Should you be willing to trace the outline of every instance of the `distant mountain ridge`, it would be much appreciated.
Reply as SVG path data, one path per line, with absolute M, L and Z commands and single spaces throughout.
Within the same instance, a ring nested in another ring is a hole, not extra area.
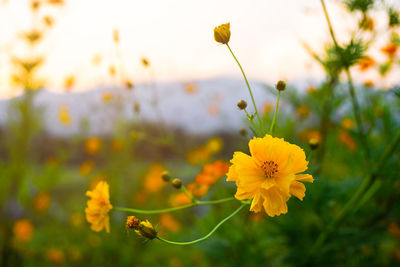
M 106 134 L 111 132 L 117 119 L 130 120 L 135 120 L 134 103 L 138 103 L 140 107 L 139 119 L 144 121 L 157 123 L 160 118 L 168 125 L 182 129 L 191 133 L 211 133 L 219 131 L 236 131 L 244 125 L 246 118 L 244 112 L 240 111 L 236 105 L 239 100 L 243 99 L 248 102 L 249 110 L 252 110 L 251 100 L 246 86 L 243 80 L 227 78 L 215 78 L 204 80 L 194 81 L 192 91 L 186 90 L 184 82 L 175 82 L 157 83 L 153 85 L 147 84 L 140 84 L 131 89 L 127 89 L 123 87 L 104 86 L 91 90 L 77 93 L 73 92 L 56 93 L 45 90 L 39 91 L 34 100 L 34 106 L 43 108 L 45 128 L 51 135 L 66 136 L 79 133 L 83 120 L 87 121 L 90 134 Z M 272 96 L 266 89 L 266 85 L 259 82 L 250 82 L 256 103 L 260 109 L 268 101 L 272 101 Z M 8 106 L 12 100 L 1 100 L 0 105 L 0 124 L 4 125 L 7 120 Z M 63 125 L 59 119 L 60 107 L 66 107 L 71 118 L 71 124 Z M 158 110 L 154 108 L 153 103 L 156 98 Z M 110 101 L 104 101 L 103 98 L 111 97 Z

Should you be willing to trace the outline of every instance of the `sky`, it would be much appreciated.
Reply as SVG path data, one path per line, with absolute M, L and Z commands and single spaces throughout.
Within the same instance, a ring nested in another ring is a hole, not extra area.
M 109 65 L 122 66 L 123 72 L 117 77 L 121 79 L 129 79 L 136 83 L 146 82 L 153 78 L 159 81 L 177 81 L 189 82 L 193 80 L 222 76 L 240 77 L 240 72 L 226 47 L 215 42 L 213 38 L 213 27 L 230 21 L 232 34 L 230 45 L 243 66 L 250 79 L 273 83 L 279 79 L 294 80 L 319 80 L 323 78 L 323 72 L 305 50 L 301 42 L 307 42 L 317 53 L 323 50 L 324 45 L 331 42 L 319 0 L 205 0 L 199 1 L 177 0 L 67 0 L 61 8 L 46 8 L 40 11 L 41 16 L 50 15 L 54 16 L 55 22 L 54 27 L 46 31 L 44 40 L 35 51 L 28 50 L 17 36 L 40 23 L 33 19 L 29 10 L 29 0 L 0 0 L 0 98 L 13 96 L 16 91 L 9 86 L 8 77 L 13 70 L 8 61 L 10 57 L 22 57 L 30 53 L 45 56 L 45 63 L 39 74 L 46 79 L 46 88 L 52 91 L 62 91 L 64 78 L 70 75 L 77 77 L 74 90 L 81 91 L 90 89 L 100 85 L 118 82 L 108 74 Z M 337 0 L 328 0 L 327 3 L 332 20 L 340 41 L 345 41 L 350 37 L 358 17 L 346 13 L 342 5 Z M 150 72 L 140 64 L 141 57 L 149 58 L 152 67 Z M 117 47 L 113 41 L 113 32 L 116 28 L 119 33 L 121 44 Z M 100 65 L 93 65 L 93 57 L 100 55 L 102 60 Z M 395 82 L 394 78 L 389 78 L 389 83 Z M 381 13 L 382 23 L 385 17 Z M 378 42 L 377 46 L 384 44 Z

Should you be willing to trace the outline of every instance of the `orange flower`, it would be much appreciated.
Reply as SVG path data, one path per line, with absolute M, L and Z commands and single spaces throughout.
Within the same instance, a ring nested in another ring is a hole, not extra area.
M 109 73 L 111 76 L 115 76 L 116 74 L 116 70 L 115 66 L 111 66 L 113 65 L 109 66 Z
M 306 92 L 307 90 L 307 93 L 311 94 L 315 92 L 316 90 L 316 88 L 312 85 L 311 85 L 307 88 Z
M 353 152 L 356 150 L 356 146 L 357 146 L 354 140 L 348 133 L 349 132 L 344 131 L 340 131 L 339 134 L 339 140 L 344 144 L 345 144 L 350 151 Z
M 34 228 L 31 222 L 27 219 L 18 219 L 14 224 L 13 231 L 16 239 L 21 242 L 29 242 L 32 238 L 34 230 Z
M 58 265 L 63 263 L 65 259 L 65 255 L 63 251 L 59 249 L 51 248 L 52 249 L 48 249 L 45 254 L 47 260 L 53 263 L 54 264 L 58 264 Z
M 165 168 L 162 164 L 158 163 L 154 163 L 152 164 L 151 164 L 147 173 L 144 179 L 144 188 L 147 192 L 152 193 L 158 192 L 159 191 L 166 185 L 167 185 L 161 177 L 163 172 L 167 170 Z
M 64 87 L 65 89 L 69 89 L 75 85 L 76 81 L 74 76 L 72 75 L 68 76 L 67 76 L 64 81 Z
M 90 160 L 86 160 L 83 162 L 82 163 L 79 168 L 79 174 L 83 176 L 86 176 L 90 174 L 94 168 L 95 164 L 95 162 L 94 161 L 89 159 Z
M 300 140 L 308 142 L 309 140 L 314 139 L 319 143 L 321 142 L 322 138 L 321 134 L 318 130 L 310 128 L 308 129 L 306 129 L 299 132 L 299 136 Z
M 394 57 L 397 52 L 398 48 L 398 46 L 394 43 L 391 42 L 389 43 L 380 50 L 389 57 Z
M 101 139 L 97 137 L 93 136 L 92 136 L 88 138 L 85 143 L 85 150 L 87 154 L 94 155 L 98 153 L 100 151 L 101 147 Z
M 180 230 L 181 226 L 179 222 L 171 215 L 168 213 L 164 213 L 160 215 L 160 226 L 172 232 L 177 232 Z
M 105 181 L 100 181 L 94 190 L 86 192 L 86 195 L 92 199 L 86 201 L 88 206 L 85 210 L 87 222 L 91 223 L 91 229 L 98 232 L 105 228 L 107 233 L 111 232 L 110 231 L 110 225 L 108 212 L 112 209 L 112 205 L 110 204 L 109 197 L 109 186 Z
M 273 106 L 270 102 L 268 102 L 264 104 L 262 108 L 262 115 L 266 116 L 264 115 L 266 115 L 272 110 Z
M 264 138 L 254 138 L 250 140 L 249 145 L 251 156 L 240 152 L 235 152 L 229 169 L 227 181 L 234 181 L 237 186 L 237 191 L 235 197 L 239 200 L 252 199 L 250 211 L 259 212 L 263 209 L 270 216 L 274 216 L 287 213 L 287 200 L 293 195 L 301 200 L 304 198 L 306 189 L 302 182 L 313 182 L 313 177 L 308 174 L 299 174 L 307 170 L 308 166 L 304 151 L 299 147 L 289 143 L 279 138 L 275 138 L 267 134 Z
M 369 57 L 365 57 L 360 59 L 359 58 L 358 63 L 359 68 L 361 71 L 365 71 L 371 67 L 375 64 L 375 60 L 373 58 Z
M 215 184 L 218 180 L 226 174 L 229 168 L 229 164 L 228 163 L 221 160 L 216 160 L 215 162 L 207 164 L 204 166 L 202 172 L 196 176 L 195 181 L 196 183 L 200 184 L 211 185 Z
M 148 193 L 144 191 L 139 191 L 141 192 L 136 193 L 133 198 L 133 202 L 135 203 L 142 204 L 146 203 L 146 202 L 148 199 Z
M 40 192 L 34 197 L 33 202 L 34 209 L 39 212 L 43 212 L 47 211 L 50 206 L 51 203 L 51 199 L 49 194 L 45 192 Z
M 373 80 L 366 80 L 363 85 L 367 87 L 373 87 L 375 84 Z
M 193 94 L 197 92 L 197 89 L 195 84 L 189 83 L 190 84 L 186 84 L 185 87 L 185 91 L 190 94 Z
M 309 116 L 310 112 L 310 108 L 306 105 L 302 104 L 297 107 L 296 114 L 301 118 L 307 118 Z
M 210 186 L 206 184 L 199 184 L 195 182 L 193 182 L 187 185 L 187 191 L 195 196 L 199 198 L 202 197 L 207 194 L 208 190 L 209 190 Z
M 218 105 L 212 104 L 208 107 L 208 114 L 212 116 L 216 116 L 219 112 L 219 107 L 217 106 Z
M 400 238 L 400 228 L 397 224 L 392 222 L 388 226 L 388 230 L 391 235 L 395 238 Z
M 115 43 L 119 43 L 120 39 L 119 37 L 119 33 L 118 29 L 114 29 L 113 34 L 113 39 Z
M 170 202 L 172 206 L 176 207 L 189 204 L 193 202 L 191 200 L 185 193 L 181 192 L 176 194 L 175 194 L 171 196 L 169 202 Z

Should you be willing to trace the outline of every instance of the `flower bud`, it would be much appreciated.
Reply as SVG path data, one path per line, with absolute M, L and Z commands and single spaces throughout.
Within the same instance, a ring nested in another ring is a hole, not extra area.
M 171 178 L 169 174 L 168 171 L 164 171 L 161 175 L 162 179 L 166 182 L 168 182 L 172 179 Z
M 286 83 L 284 81 L 280 80 L 279 80 L 276 85 L 276 89 L 280 91 L 281 91 L 285 90 L 286 86 Z
M 176 178 L 172 180 L 172 186 L 177 189 L 180 189 L 182 186 L 182 181 L 178 178 Z
M 149 67 L 150 65 L 150 63 L 148 59 L 144 57 L 142 59 L 141 57 L 141 62 L 144 67 Z
M 214 37 L 215 41 L 216 41 L 223 44 L 227 44 L 229 41 L 231 33 L 230 30 L 230 23 L 225 23 L 227 24 L 223 24 L 217 27 L 215 27 L 214 32 Z
M 136 233 L 141 236 L 149 239 L 153 239 L 157 237 L 157 232 L 152 224 L 147 220 L 145 221 L 141 221 L 137 230 L 135 230 Z
M 245 128 L 241 128 L 239 131 L 239 134 L 242 136 L 246 136 L 247 134 L 247 130 Z
M 128 89 L 132 89 L 133 88 L 133 84 L 131 80 L 127 80 L 125 81 L 125 85 Z
M 318 148 L 319 144 L 319 143 L 318 139 L 314 138 L 310 138 L 312 139 L 309 139 L 309 145 L 312 150 L 314 150 Z
M 238 109 L 244 110 L 247 106 L 247 102 L 243 100 L 240 100 L 237 104 L 237 106 L 240 108 Z

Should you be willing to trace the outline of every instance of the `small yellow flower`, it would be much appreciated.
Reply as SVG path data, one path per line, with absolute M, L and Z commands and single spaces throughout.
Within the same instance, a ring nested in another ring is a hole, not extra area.
M 108 102 L 112 100 L 113 99 L 113 95 L 111 93 L 107 92 L 105 92 L 102 97 L 103 102 Z
M 79 174 L 83 176 L 86 176 L 90 174 L 94 168 L 95 167 L 95 163 L 94 161 L 89 159 L 90 160 L 86 160 L 83 162 L 82 163 L 79 168 Z
M 61 106 L 59 109 L 59 111 L 58 116 L 61 123 L 66 126 L 70 125 L 71 121 L 71 118 L 69 114 L 68 108 L 65 106 Z
M 86 201 L 88 206 L 85 210 L 87 222 L 91 223 L 91 229 L 98 232 L 105 228 L 107 233 L 111 232 L 110 231 L 110 225 L 108 212 L 112 209 L 112 205 L 110 204 L 109 197 L 109 186 L 105 181 L 100 181 L 94 190 L 86 192 L 86 195 L 92 199 Z
M 287 213 L 287 202 L 292 194 L 301 200 L 305 197 L 305 186 L 302 182 L 313 182 L 313 177 L 308 174 L 299 174 L 307 170 L 308 163 L 306 160 L 304 151 L 299 147 L 289 143 L 281 139 L 267 135 L 263 138 L 254 138 L 250 140 L 249 145 L 251 156 L 240 152 L 235 152 L 227 176 L 227 181 L 235 181 L 237 186 L 237 191 L 235 197 L 240 200 L 252 199 L 250 211 L 259 212 L 264 208 L 265 212 L 270 216 L 273 216 Z
M 227 44 L 229 41 L 231 33 L 230 30 L 230 23 L 225 23 L 227 24 L 223 24 L 217 27 L 215 27 L 214 32 L 214 37 L 215 41 L 216 41 L 223 44 Z

